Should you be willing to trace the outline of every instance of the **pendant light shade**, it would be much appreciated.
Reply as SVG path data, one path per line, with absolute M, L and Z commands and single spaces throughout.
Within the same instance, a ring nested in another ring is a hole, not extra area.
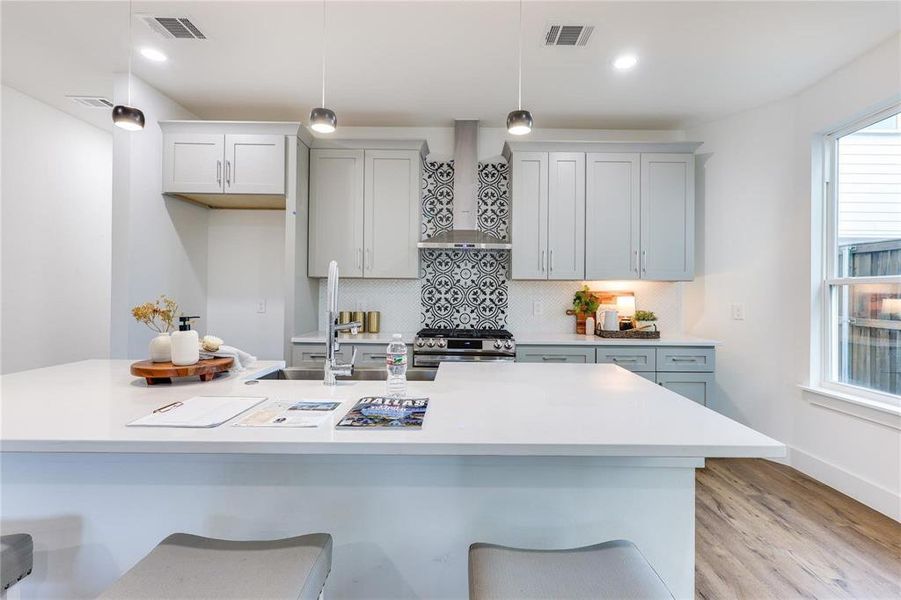
M 530 133 L 533 125 L 533 119 L 531 113 L 526 110 L 519 109 L 510 112 L 507 117 L 506 123 L 508 132 L 513 135 L 524 135 Z
M 335 131 L 337 126 L 337 117 L 335 112 L 327 108 L 319 107 L 312 110 L 310 114 L 310 125 L 313 130 L 320 133 L 331 133 Z
M 113 121 L 116 126 L 129 131 L 135 131 L 143 129 L 145 125 L 145 116 L 141 110 L 133 107 L 122 105 L 118 105 L 113 108 L 112 115 Z
M 337 117 L 335 112 L 325 106 L 326 68 L 326 9 L 325 0 L 322 1 L 322 32 L 321 67 L 322 81 L 321 98 L 322 96 L 321 106 L 312 110 L 310 114 L 310 128 L 317 132 L 326 134 L 333 133 L 337 127 Z
M 131 75 L 132 37 L 132 23 L 133 17 L 131 0 L 129 2 L 129 15 L 128 36 L 129 40 L 128 53 L 127 105 L 115 105 L 112 111 L 113 124 L 127 131 L 136 131 L 144 129 L 145 124 L 145 117 L 143 113 L 140 109 L 130 106 L 131 102 Z
M 527 110 L 523 110 L 522 105 L 522 9 L 523 7 L 522 0 L 520 0 L 519 5 L 518 56 L 518 109 L 510 112 L 507 117 L 506 123 L 508 132 L 512 135 L 524 135 L 530 133 L 533 125 L 533 119 L 531 113 Z

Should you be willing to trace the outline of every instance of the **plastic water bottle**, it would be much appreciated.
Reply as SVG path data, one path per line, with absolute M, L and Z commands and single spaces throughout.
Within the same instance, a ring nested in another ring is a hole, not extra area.
M 407 350 L 406 346 L 402 340 L 401 334 L 393 334 L 392 339 L 387 348 L 386 354 L 387 376 L 387 392 L 389 396 L 402 397 L 406 395 L 406 391 L 407 381 L 406 377 L 407 361 Z

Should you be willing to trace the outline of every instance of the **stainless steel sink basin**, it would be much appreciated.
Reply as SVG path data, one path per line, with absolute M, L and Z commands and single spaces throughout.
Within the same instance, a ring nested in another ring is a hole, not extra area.
M 317 380 L 322 381 L 324 377 L 323 369 L 299 368 L 285 368 L 258 378 L 262 380 Z M 385 368 L 362 368 L 354 370 L 353 375 L 348 377 L 338 376 L 338 381 L 383 381 L 388 377 Z M 408 369 L 406 374 L 408 381 L 433 381 L 437 374 L 437 369 Z

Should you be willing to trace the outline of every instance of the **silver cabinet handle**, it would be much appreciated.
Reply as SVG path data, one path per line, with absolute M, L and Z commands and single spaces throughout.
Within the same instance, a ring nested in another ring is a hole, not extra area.
M 697 358 L 691 357 L 672 357 L 669 359 L 673 362 L 697 362 L 698 360 Z
M 641 252 L 642 256 L 642 271 L 645 272 L 647 271 L 647 254 L 646 250 L 642 250 Z
M 542 360 L 544 361 L 563 362 L 567 360 L 566 357 L 560 356 L 542 356 Z
M 230 160 L 226 160 L 226 166 L 225 171 L 226 183 L 230 188 L 231 186 L 231 162 Z
M 544 272 L 545 268 L 545 250 L 541 250 L 540 254 L 539 267 L 540 272 Z
M 363 269 L 362 258 L 362 252 L 363 252 L 361 248 L 357 248 L 355 252 L 355 266 L 361 269 L 362 270 Z
M 553 272 L 554 270 L 554 266 L 553 249 L 549 250 L 549 263 L 550 267 L 549 268 L 549 272 Z
M 632 363 L 637 362 L 637 358 L 631 358 L 615 357 L 611 357 L 611 361 L 614 362 L 623 362 Z
M 634 270 L 637 274 L 638 273 L 640 268 L 639 265 L 639 252 L 637 249 L 633 251 L 634 263 Z
M 217 160 L 217 184 L 221 186 L 222 182 L 222 162 L 221 160 Z
M 308 356 L 312 359 L 323 359 L 323 361 L 326 357 L 326 355 L 324 354 L 311 354 Z
M 370 354 L 367 358 L 374 360 L 384 360 L 388 357 L 387 356 L 386 354 Z

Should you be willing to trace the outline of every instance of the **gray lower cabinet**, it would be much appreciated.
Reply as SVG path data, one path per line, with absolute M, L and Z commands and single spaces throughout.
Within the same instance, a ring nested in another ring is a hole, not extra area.
M 342 341 L 336 355 L 336 359 L 343 364 L 350 361 L 355 347 L 357 354 L 354 364 L 360 368 L 369 368 L 386 367 L 386 350 L 387 344 L 362 343 L 351 343 Z M 325 356 L 325 343 L 295 343 L 292 350 L 291 367 L 320 367 L 324 364 Z M 412 347 L 407 345 L 408 364 L 412 364 Z
M 711 347 L 661 347 L 656 349 L 656 370 L 670 372 L 711 372 L 715 370 L 715 350 Z
M 357 351 L 357 355 L 355 365 L 362 368 L 386 368 L 387 351 L 387 344 L 354 344 Z M 408 367 L 412 365 L 412 345 L 406 345 L 407 353 Z
M 711 405 L 715 376 L 713 372 L 661 372 L 656 373 L 656 383 L 670 390 L 705 406 Z
M 595 363 L 595 347 L 571 346 L 518 346 L 516 352 L 516 362 L 541 363 Z
M 656 371 L 656 352 L 654 347 L 636 347 L 598 346 L 596 352 L 596 363 L 608 363 L 615 364 L 633 372 L 652 372 Z

